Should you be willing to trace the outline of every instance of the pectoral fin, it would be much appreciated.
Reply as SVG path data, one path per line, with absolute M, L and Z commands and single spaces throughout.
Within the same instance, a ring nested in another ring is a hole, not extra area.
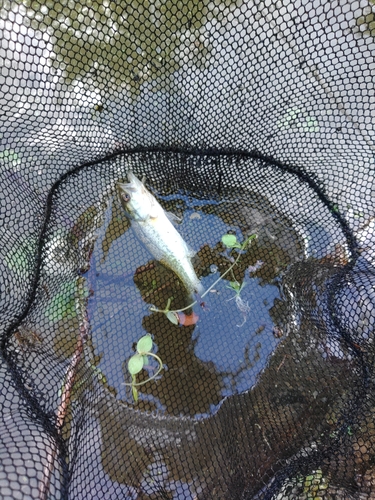
M 185 247 L 185 251 L 188 258 L 190 259 L 194 257 L 195 257 L 196 253 L 184 240 Z

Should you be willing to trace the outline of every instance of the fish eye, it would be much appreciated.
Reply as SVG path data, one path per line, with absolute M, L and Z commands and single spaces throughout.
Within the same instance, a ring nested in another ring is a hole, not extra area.
M 131 198 L 129 194 L 127 193 L 123 193 L 122 196 L 123 201 L 127 203 L 128 202 L 129 202 Z

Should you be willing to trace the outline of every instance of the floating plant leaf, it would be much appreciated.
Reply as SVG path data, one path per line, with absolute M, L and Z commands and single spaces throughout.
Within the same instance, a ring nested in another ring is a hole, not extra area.
M 243 245 L 244 246 L 245 244 L 245 246 L 251 241 L 255 239 L 257 239 L 257 234 L 251 234 L 251 235 L 247 237 Z
M 147 334 L 148 335 L 143 336 L 137 343 L 136 349 L 138 353 L 145 353 L 151 351 L 153 342 L 152 339 L 151 335 Z
M 168 311 L 166 314 L 167 317 L 170 322 L 176 325 L 180 324 L 179 323 L 179 319 L 178 314 L 172 311 Z
M 226 234 L 222 236 L 221 240 L 224 245 L 228 248 L 241 248 L 241 246 L 237 240 L 236 235 Z
M 328 489 L 329 485 L 329 477 L 325 477 L 321 469 L 318 469 L 314 471 L 313 470 L 311 475 L 309 475 L 304 478 L 303 488 L 303 493 L 308 494 L 308 498 L 312 498 L 316 499 L 323 497 L 314 495 L 319 491 Z
M 149 361 L 149 360 L 148 356 L 147 356 L 143 354 L 142 353 L 143 361 L 143 366 L 146 367 L 148 365 Z
M 228 288 L 230 288 L 236 291 L 236 292 L 240 292 L 240 291 L 242 287 L 242 285 L 236 281 L 231 281 Z
M 49 304 L 46 309 L 45 314 L 47 318 L 51 321 L 55 322 L 59 321 L 63 319 L 70 319 L 76 316 L 76 306 L 75 302 L 76 294 L 76 280 L 65 284 L 61 287 L 59 291 L 51 300 Z
M 18 273 L 22 278 L 26 278 L 28 271 L 32 269 L 32 256 L 34 251 L 35 241 L 34 239 L 30 238 L 13 247 L 6 255 L 4 260 L 8 268 L 13 271 Z
M 139 354 L 135 354 L 129 359 L 128 366 L 128 370 L 131 375 L 135 375 L 141 371 L 143 367 L 144 363 L 144 361 L 143 356 Z

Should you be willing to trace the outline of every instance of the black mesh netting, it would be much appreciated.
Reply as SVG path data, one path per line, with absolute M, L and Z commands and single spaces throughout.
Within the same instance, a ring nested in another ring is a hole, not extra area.
M 1 499 L 174 499 L 343 500 L 375 498 L 375 425 L 374 350 L 375 307 L 374 236 L 374 88 L 375 18 L 374 1 L 143 0 L 112 2 L 108 0 L 6 0 L 0 3 L 0 65 L 1 289 L 0 493 Z M 170 224 L 147 218 L 147 237 L 141 240 L 137 222 L 126 214 L 119 184 L 126 182 L 131 171 L 158 200 L 189 249 L 188 257 L 203 287 L 199 294 L 189 293 L 183 278 L 165 259 L 182 265 L 170 236 L 166 259 L 155 252 Z

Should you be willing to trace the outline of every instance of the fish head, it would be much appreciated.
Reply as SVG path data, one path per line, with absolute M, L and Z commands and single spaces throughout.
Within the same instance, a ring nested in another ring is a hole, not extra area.
M 152 215 L 153 209 L 153 200 L 154 198 L 144 185 L 132 172 L 128 172 L 127 176 L 130 183 L 121 183 L 117 184 L 117 193 L 122 206 L 130 218 L 137 221 L 146 221 Z

